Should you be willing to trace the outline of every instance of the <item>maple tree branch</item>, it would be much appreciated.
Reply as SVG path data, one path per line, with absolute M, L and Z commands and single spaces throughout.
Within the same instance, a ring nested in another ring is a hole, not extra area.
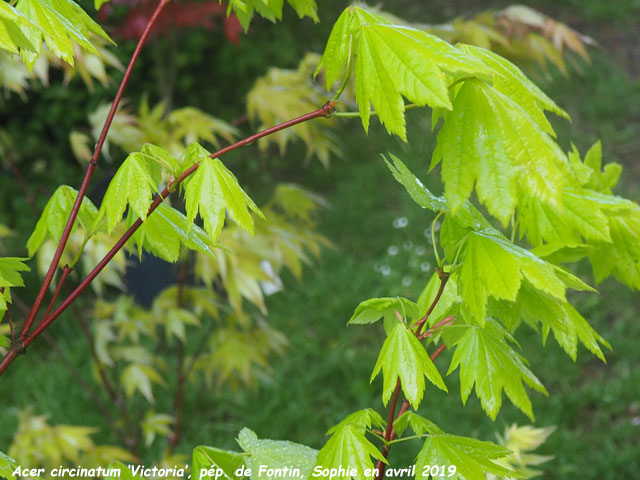
M 23 349 L 27 347 L 54 321 L 66 310 L 69 306 L 90 284 L 113 258 L 124 246 L 142 224 L 143 220 L 138 218 L 94 268 L 50 315 L 42 320 L 38 326 L 23 341 Z M 335 111 L 335 102 L 327 101 L 322 107 L 314 111 L 269 128 L 250 136 L 211 154 L 209 158 L 216 158 L 241 147 L 250 145 L 259 139 L 293 126 L 313 119 L 331 116 Z M 196 171 L 200 164 L 196 163 L 182 174 L 179 178 L 172 182 L 157 195 L 149 208 L 147 215 L 151 215 L 164 200 L 189 176 Z M 20 352 L 13 347 L 0 363 L 0 375 L 2 375 Z
M 426 313 L 419 321 L 414 324 L 418 328 L 412 333 L 420 340 L 431 334 L 437 328 L 451 321 L 452 317 L 448 317 L 432 327 L 421 335 L 421 329 L 426 323 L 429 317 L 442 297 L 443 292 L 450 275 L 437 267 L 436 271 L 441 281 L 439 289 Z M 396 434 L 393 424 L 394 420 L 407 411 L 410 405 L 409 401 L 405 398 L 397 415 L 395 413 L 397 400 L 401 389 L 401 382 L 399 377 L 392 397 L 386 429 L 384 437 L 386 442 L 390 442 L 395 438 Z M 378 460 L 376 467 L 377 474 L 374 480 L 383 480 L 386 465 L 382 460 Z M 432 361 L 447 347 L 443 342 L 433 353 L 430 357 Z M 381 452 L 385 459 L 387 458 L 392 444 L 386 443 L 383 447 Z
M 50 285 L 69 238 L 72 229 L 81 207 L 83 199 L 86 194 L 91 178 L 96 168 L 101 151 L 121 100 L 126 86 L 145 42 L 160 13 L 169 0 L 160 0 L 143 33 L 133 53 L 108 114 L 93 153 L 63 232 L 48 270 L 21 332 L 22 341 L 26 339 L 44 299 L 46 292 Z M 0 374 L 3 371 L 0 363 Z
M 43 317 L 43 320 L 47 318 L 51 311 L 59 295 L 65 281 L 69 274 L 73 270 L 67 265 L 65 265 L 59 281 L 54 294 Z
M 423 327 L 426 323 L 429 317 L 435 308 L 441 297 L 443 293 L 450 275 L 450 274 L 444 271 L 438 267 L 436 270 L 441 282 L 437 293 L 432 303 L 427 311 L 423 317 L 414 324 L 417 328 L 414 333 L 419 338 Z

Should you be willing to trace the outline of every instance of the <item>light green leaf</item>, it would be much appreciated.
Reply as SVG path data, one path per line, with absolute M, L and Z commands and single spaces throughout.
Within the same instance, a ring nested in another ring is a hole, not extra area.
M 10 4 L 3 1 L 0 5 L 0 48 L 15 54 L 19 53 L 19 50 L 35 52 L 36 48 L 20 29 L 20 24 L 37 28 L 31 22 Z
M 248 454 L 246 459 L 247 467 L 251 469 L 251 480 L 265 479 L 270 480 L 277 478 L 282 478 L 288 480 L 309 478 L 316 461 L 318 451 L 303 445 L 287 441 L 280 441 L 264 439 L 258 439 L 255 433 L 248 428 L 244 428 L 239 432 L 238 442 L 242 449 Z M 269 469 L 274 469 L 274 475 L 269 475 Z
M 546 390 L 534 374 L 527 368 L 526 360 L 509 346 L 505 339 L 508 334 L 497 323 L 488 321 L 484 328 L 476 327 L 469 328 L 457 344 L 447 375 L 451 374 L 456 368 L 460 367 L 461 397 L 464 405 L 467 400 L 475 382 L 476 394 L 480 400 L 483 408 L 489 417 L 494 420 L 502 404 L 502 393 L 503 389 L 511 402 L 533 420 L 532 406 L 522 382 L 542 393 L 547 394 Z
M 416 410 L 420 404 L 425 390 L 425 382 L 423 377 L 427 377 L 431 383 L 446 392 L 447 388 L 441 376 L 421 343 L 404 323 L 398 322 L 384 342 L 370 379 L 371 382 L 382 369 L 383 375 L 383 391 L 382 398 L 385 405 L 390 399 L 399 379 L 402 385 L 402 389 L 406 397 Z
M 20 273 L 18 272 L 29 271 L 31 270 L 24 262 L 28 258 L 8 257 L 0 257 L 0 287 L 25 287 L 24 282 Z
M 55 55 L 71 65 L 75 64 L 73 47 L 75 43 L 88 52 L 98 55 L 98 51 L 91 42 L 90 38 L 91 34 L 110 40 L 108 36 L 101 27 L 86 14 L 79 5 L 71 0 L 19 0 L 15 9 L 31 21 L 31 25 L 22 25 L 21 30 L 35 48 L 34 52 L 22 50 L 21 53 L 26 64 L 31 70 L 41 52 L 43 38 L 49 48 Z
M 347 425 L 355 425 L 368 429 L 374 426 L 380 429 L 384 429 L 386 427 L 386 423 L 378 412 L 370 408 L 357 411 L 347 416 L 339 423 L 328 430 L 326 434 L 331 434 L 343 427 Z
M 133 213 L 142 220 L 146 220 L 148 211 L 151 204 L 154 192 L 158 191 L 157 184 L 153 177 L 151 161 L 147 155 L 140 152 L 130 153 L 112 179 L 108 187 L 101 204 L 98 219 L 102 219 L 106 215 L 106 226 L 109 234 L 114 230 L 116 225 L 120 222 L 128 203 Z
M 364 427 L 352 424 L 345 424 L 333 431 L 332 436 L 318 453 L 316 466 L 325 469 L 337 469 L 341 468 L 348 473 L 344 475 L 337 474 L 331 478 L 340 479 L 370 480 L 371 475 L 366 475 L 367 471 L 372 471 L 374 467 L 371 457 L 388 463 L 386 459 L 378 449 L 366 438 Z M 325 476 L 317 476 L 318 479 L 329 479 L 329 475 Z
M 377 298 L 369 299 L 360 303 L 347 323 L 350 324 L 368 324 L 377 322 L 380 318 L 384 318 L 385 331 L 390 332 L 394 325 L 399 321 L 396 315 L 396 311 L 400 314 L 402 318 L 413 320 L 418 318 L 419 314 L 419 310 L 417 305 L 409 300 L 401 297 Z
M 120 379 L 123 389 L 127 397 L 131 398 L 137 390 L 151 403 L 154 402 L 152 387 L 152 383 L 163 385 L 166 383 L 159 373 L 153 367 L 149 365 L 133 363 L 127 366 L 122 373 Z
M 564 301 L 567 282 L 574 287 L 583 284 L 574 276 L 537 257 L 529 251 L 517 246 L 496 232 L 477 231 L 469 233 L 461 258 L 463 263 L 459 272 L 458 283 L 463 301 L 472 315 L 475 322 L 482 326 L 486 311 L 487 299 L 490 295 L 493 299 L 514 301 L 520 288 L 522 277 L 526 278 L 534 287 Z
M 228 3 L 228 13 L 232 11 L 236 14 L 245 31 L 247 31 L 255 11 L 264 18 L 274 22 L 282 19 L 283 4 L 283 0 L 230 0 Z M 314 0 L 288 0 L 288 3 L 293 7 L 300 18 L 307 16 L 311 17 L 314 21 L 318 22 L 316 4 Z M 222 0 L 218 1 L 222 4 Z
M 201 478 L 221 478 L 229 480 L 242 480 L 244 476 L 237 477 L 234 472 L 244 465 L 245 461 L 245 455 L 241 453 L 205 446 L 198 446 L 193 451 L 192 455 L 191 478 L 199 480 Z M 224 476 L 220 476 L 219 470 L 222 470 Z M 212 475 L 205 473 L 211 471 Z
M 393 426 L 400 438 L 409 425 L 416 435 L 423 435 L 426 433 L 433 435 L 434 434 L 440 434 L 444 433 L 436 424 L 414 412 L 406 411 L 394 421 Z
M 11 480 L 15 478 L 12 473 L 18 466 L 15 460 L 4 453 L 0 451 L 0 477 L 3 477 L 8 480 Z
M 185 215 L 171 207 L 161 203 L 157 208 L 143 223 L 132 237 L 132 241 L 137 245 L 139 258 L 143 248 L 152 254 L 172 263 L 178 260 L 181 246 L 213 256 L 215 255 L 210 247 L 213 243 L 206 232 L 196 225 L 189 226 Z
M 382 123 L 390 133 L 395 133 L 406 142 L 403 96 L 415 104 L 452 109 L 448 91 L 451 75 L 486 75 L 489 71 L 483 63 L 459 50 L 437 37 L 420 30 L 392 24 L 384 18 L 357 6 L 349 6 L 335 23 L 320 64 L 326 68 L 326 83 L 329 90 L 349 62 L 355 61 L 356 97 L 364 129 L 368 131 L 372 103 Z
M 250 212 L 256 213 L 259 217 L 264 218 L 258 207 L 242 189 L 234 175 L 225 167 L 220 160 L 205 157 L 196 171 L 187 181 L 185 189 L 185 200 L 188 224 L 192 223 L 198 212 L 204 221 L 204 229 L 215 242 L 223 226 L 225 215 L 225 210 L 229 211 L 230 216 L 233 221 L 252 234 L 254 225 Z
M 475 183 L 480 201 L 487 206 L 490 213 L 506 225 L 514 210 L 518 192 L 522 191 L 561 209 L 563 188 L 566 183 L 568 161 L 554 140 L 536 124 L 522 107 L 489 85 L 479 80 L 472 79 L 464 82 L 454 101 L 453 111 L 445 114 L 445 122 L 438 135 L 437 144 L 432 160 L 432 168 L 442 161 L 442 178 L 445 185 L 445 197 L 454 215 L 472 192 Z
M 575 361 L 577 357 L 577 344 L 578 340 L 592 353 L 601 360 L 606 363 L 606 359 L 600 347 L 600 344 L 611 350 L 611 345 L 594 330 L 577 310 L 567 302 L 560 304 L 563 312 L 561 326 L 554 322 L 543 326 L 543 336 L 545 338 L 550 328 L 552 330 L 555 338 L 564 351 Z
M 459 49 L 479 59 L 493 70 L 493 86 L 500 92 L 518 103 L 538 124 L 544 130 L 555 137 L 554 131 L 543 113 L 546 109 L 570 121 L 569 115 L 552 100 L 516 66 L 496 53 L 481 47 L 469 45 L 456 45 Z
M 145 439 L 145 446 L 149 447 L 158 435 L 169 438 L 172 434 L 171 424 L 173 424 L 175 420 L 173 416 L 165 414 L 159 414 L 152 410 L 148 410 L 140 425 Z
M 416 480 L 420 479 L 425 466 L 430 465 L 438 466 L 444 465 L 447 478 L 458 480 L 486 480 L 485 473 L 490 473 L 501 476 L 510 475 L 512 471 L 497 464 L 492 461 L 507 456 L 511 451 L 494 443 L 482 441 L 476 439 L 445 434 L 433 434 L 428 436 L 416 459 Z M 455 467 L 455 474 L 449 475 L 449 468 Z
M 56 190 L 47 203 L 37 223 L 35 228 L 27 242 L 27 247 L 30 257 L 34 256 L 45 240 L 50 237 L 56 244 L 61 237 L 78 194 L 76 190 L 66 185 L 61 185 Z M 77 220 L 73 227 L 72 232 L 76 230 L 78 225 L 87 233 L 91 233 L 95 230 L 92 226 L 96 220 L 98 214 L 98 210 L 92 202 L 85 196 L 82 201 Z
M 403 185 L 411 197 L 418 205 L 435 212 L 448 210 L 446 202 L 443 197 L 437 197 L 430 192 L 415 175 L 411 173 L 401 160 L 391 153 L 389 155 L 393 164 L 383 156 L 383 158 L 396 180 Z

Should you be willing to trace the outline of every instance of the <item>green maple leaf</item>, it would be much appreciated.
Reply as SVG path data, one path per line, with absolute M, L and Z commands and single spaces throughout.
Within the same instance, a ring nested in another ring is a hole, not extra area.
M 16 6 L 16 10 L 29 20 L 29 24 L 20 25 L 23 34 L 34 47 L 33 51 L 21 49 L 21 53 L 25 62 L 29 69 L 33 68 L 36 60 L 41 52 L 43 38 L 51 52 L 66 62 L 73 66 L 74 62 L 74 42 L 90 53 L 99 55 L 98 51 L 91 42 L 90 37 L 94 35 L 111 40 L 101 27 L 86 14 L 78 4 L 71 0 L 19 0 Z
M 393 427 L 400 438 L 409 425 L 416 435 L 424 435 L 425 433 L 432 434 L 440 434 L 444 433 L 436 424 L 414 412 L 406 411 L 394 421 Z
M 5 1 L 0 4 L 0 48 L 15 54 L 19 53 L 20 50 L 32 52 L 35 52 L 36 48 L 21 30 L 20 25 L 25 25 L 37 28 L 29 20 L 11 5 Z
M 519 190 L 547 202 L 557 208 L 561 208 L 563 189 L 568 177 L 568 160 L 557 144 L 531 117 L 521 106 L 495 88 L 480 80 L 472 79 L 464 82 L 453 101 L 453 111 L 444 114 L 444 124 L 437 136 L 437 145 L 432 158 L 431 169 L 442 162 L 442 179 L 445 184 L 445 199 L 454 215 L 469 197 L 475 184 L 480 201 L 486 205 L 490 213 L 506 224 L 514 211 Z
M 565 293 L 567 287 L 582 290 L 594 290 L 576 277 L 554 265 L 541 259 L 529 251 L 512 243 L 497 232 L 484 230 L 482 231 L 471 231 L 466 234 L 466 242 L 461 257 L 463 262 L 458 275 L 458 283 L 462 299 L 476 322 L 481 325 L 486 314 L 487 301 L 489 296 L 499 300 L 515 301 L 523 278 L 527 279 L 534 287 L 562 301 L 566 300 Z
M 462 480 L 486 480 L 485 472 L 501 476 L 513 475 L 513 471 L 496 464 L 492 460 L 499 459 L 509 455 L 511 451 L 496 444 L 471 438 L 444 434 L 431 434 L 427 438 L 416 459 L 416 480 L 420 479 L 425 466 L 431 465 L 444 465 L 447 478 Z M 455 474 L 449 475 L 449 467 L 455 467 Z
M 257 13 L 261 16 L 273 22 L 282 19 L 284 0 L 229 0 L 228 12 L 233 11 L 242 25 L 245 31 L 247 31 L 254 14 Z M 312 0 L 288 0 L 288 2 L 294 9 L 300 18 L 307 16 L 318 22 L 316 1 Z M 221 4 L 223 0 L 219 0 Z
M 112 232 L 116 226 L 120 222 L 128 204 L 132 212 L 144 221 L 152 202 L 153 194 L 157 191 L 158 179 L 157 172 L 153 169 L 158 165 L 151 160 L 148 154 L 140 152 L 136 152 L 128 155 L 112 179 L 103 198 L 98 215 L 98 221 L 106 216 L 106 228 L 108 233 Z
M 503 389 L 511 402 L 533 420 L 532 406 L 522 382 L 542 393 L 548 394 L 546 390 L 537 378 L 528 368 L 525 359 L 509 346 L 505 337 L 510 337 L 506 331 L 494 321 L 488 321 L 483 328 L 470 325 L 466 332 L 458 342 L 447 375 L 451 374 L 456 368 L 460 367 L 461 397 L 464 405 L 467 400 L 474 385 L 476 393 L 481 402 L 483 408 L 490 418 L 495 419 L 502 404 L 502 393 Z
M 15 478 L 12 473 L 18 466 L 15 460 L 2 452 L 0 452 L 0 477 L 3 477 L 8 480 Z
M 382 454 L 365 436 L 365 427 L 356 424 L 343 424 L 332 431 L 332 436 L 318 453 L 316 466 L 326 469 L 335 469 L 342 468 L 355 475 L 338 475 L 331 478 L 340 479 L 371 480 L 364 474 L 367 470 L 371 471 L 374 467 L 372 458 L 388 463 L 386 459 Z M 324 479 L 329 477 L 319 476 L 315 478 Z
M 366 300 L 360 303 L 347 323 L 350 324 L 369 324 L 377 322 L 380 318 L 384 318 L 385 331 L 390 332 L 394 327 L 398 320 L 395 313 L 398 312 L 403 318 L 412 319 L 417 319 L 419 316 L 419 308 L 415 303 L 407 299 L 400 297 L 389 297 L 385 298 L 375 298 Z
M 207 446 L 198 446 L 193 451 L 192 455 L 191 476 L 195 479 L 201 479 L 201 470 L 209 471 L 212 467 L 216 467 L 223 471 L 226 479 L 242 480 L 244 476 L 237 477 L 234 472 L 245 464 L 245 455 L 239 452 L 229 451 Z
M 404 323 L 398 321 L 396 325 L 388 335 L 383 345 L 371 376 L 371 382 L 382 370 L 383 374 L 383 389 L 382 398 L 385 406 L 391 397 L 398 379 L 401 381 L 403 392 L 413 407 L 417 409 L 421 402 L 425 388 L 425 376 L 436 386 L 446 392 L 447 388 L 440 374 L 421 343 Z
M 185 202 L 188 222 L 192 224 L 198 212 L 204 222 L 204 229 L 215 242 L 224 224 L 225 212 L 228 210 L 231 219 L 250 233 L 253 234 L 254 223 L 250 213 L 252 211 L 262 218 L 264 217 L 260 210 L 247 194 L 241 188 L 236 178 L 224 165 L 219 159 L 213 159 L 207 156 L 200 160 L 200 165 L 194 174 L 190 176 L 186 183 L 185 192 Z
M 595 331 L 575 308 L 566 302 L 560 305 L 562 312 L 562 323 L 550 322 L 543 327 L 543 337 L 545 339 L 550 329 L 552 330 L 555 338 L 558 343 L 567 354 L 575 361 L 577 357 L 577 346 L 578 340 L 592 353 L 605 363 L 607 362 L 600 346 L 600 344 L 611 350 L 611 345 Z
M 492 70 L 492 83 L 495 89 L 512 99 L 522 107 L 542 129 L 551 135 L 556 136 L 544 113 L 545 110 L 550 111 L 570 121 L 570 116 L 551 99 L 521 71 L 518 67 L 499 55 L 489 50 L 476 46 L 460 44 L 456 46 L 461 50 L 479 59 Z
M 198 226 L 189 224 L 185 215 L 171 207 L 161 203 L 133 235 L 131 240 L 137 245 L 138 256 L 141 257 L 143 248 L 154 255 L 167 261 L 173 263 L 178 260 L 181 246 L 213 256 L 215 256 L 211 248 L 212 243 L 208 234 Z
M 26 271 L 30 271 L 29 267 L 23 263 L 27 258 L 8 257 L 0 258 L 0 286 L 5 290 L 0 295 L 0 320 L 2 320 L 4 313 L 8 308 L 7 304 L 12 302 L 11 301 L 10 287 L 24 287 L 25 285 L 20 272 Z
M 327 90 L 341 75 L 346 66 L 355 62 L 356 96 L 364 129 L 368 131 L 372 105 L 388 132 L 396 134 L 406 141 L 405 108 L 403 97 L 418 105 L 452 109 L 448 88 L 452 77 L 459 75 L 467 76 L 478 75 L 486 76 L 489 70 L 483 63 L 459 50 L 439 38 L 424 31 L 408 27 L 395 25 L 383 17 L 356 6 L 346 8 L 334 25 L 318 69 L 325 68 Z
M 277 478 L 291 479 L 309 478 L 317 459 L 318 451 L 307 446 L 287 441 L 281 441 L 265 439 L 258 439 L 257 435 L 248 428 L 243 428 L 238 435 L 238 443 L 247 455 L 246 461 L 247 467 L 251 469 L 251 480 L 265 479 L 269 480 Z M 284 468 L 289 467 L 289 475 L 278 473 L 272 477 L 265 473 L 260 474 L 260 466 L 285 472 Z M 300 476 L 291 471 L 292 467 L 300 469 Z
M 35 228 L 27 242 L 27 247 L 30 258 L 34 255 L 49 236 L 54 242 L 58 242 L 61 237 L 78 194 L 74 188 L 65 185 L 61 185 L 56 190 L 47 203 L 37 223 Z M 95 231 L 93 226 L 98 216 L 98 210 L 92 202 L 85 196 L 83 198 L 76 222 L 73 227 L 72 232 L 78 228 L 78 224 L 89 235 Z

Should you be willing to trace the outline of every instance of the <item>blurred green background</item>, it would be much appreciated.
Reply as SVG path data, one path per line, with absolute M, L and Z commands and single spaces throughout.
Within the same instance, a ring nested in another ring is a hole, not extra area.
M 426 174 L 434 142 L 425 112 L 410 111 L 408 145 L 375 126 L 365 135 L 358 121 L 342 120 L 340 142 L 344 155 L 325 170 L 317 161 L 305 162 L 303 145 L 291 145 L 284 157 L 250 148 L 233 153 L 226 162 L 249 193 L 260 201 L 269 197 L 276 181 L 292 181 L 325 196 L 333 206 L 321 215 L 321 231 L 337 245 L 306 271 L 301 284 L 285 274 L 285 292 L 267 298 L 271 323 L 290 337 L 286 355 L 272 360 L 272 379 L 253 390 L 206 392 L 200 385 L 189 385 L 185 406 L 185 431 L 177 452 L 187 453 L 198 443 L 235 448 L 235 435 L 245 425 L 262 437 L 296 441 L 319 449 L 327 429 L 352 411 L 370 406 L 381 409 L 380 381 L 368 382 L 383 335 L 381 327 L 345 327 L 357 303 L 369 297 L 401 295 L 415 299 L 434 267 L 427 229 L 433 216 L 416 206 L 389 174 L 379 154 L 388 151 L 398 155 L 437 192 L 440 188 L 437 173 Z M 556 456 L 545 467 L 544 478 L 621 479 L 640 478 L 640 327 L 637 295 L 610 279 L 598 286 L 601 295 L 577 294 L 570 299 L 612 346 L 606 366 L 582 349 L 575 364 L 551 341 L 543 348 L 539 335 L 523 327 L 517 334 L 533 370 L 549 390 L 550 397 L 532 394 L 537 426 L 558 426 L 540 452 Z M 566 77 L 556 74 L 542 82 L 543 89 L 572 115 L 572 124 L 554 120 L 560 143 L 566 150 L 573 141 L 582 153 L 597 139 L 603 139 L 604 161 L 617 161 L 626 168 L 617 192 L 637 201 L 640 197 L 640 52 L 640 0 L 539 0 L 526 3 L 595 39 L 599 46 L 590 50 L 592 61 Z M 321 52 L 332 24 L 346 2 L 326 0 L 319 2 L 320 24 L 299 20 L 287 8 L 282 26 L 258 20 L 237 46 L 228 43 L 220 32 L 197 30 L 150 43 L 125 95 L 134 107 L 145 94 L 152 104 L 162 97 L 165 80 L 157 74 L 167 42 L 177 45 L 177 73 L 172 100 L 174 107 L 191 105 L 230 121 L 244 114 L 246 95 L 256 78 L 273 66 L 294 68 L 307 51 Z M 77 78 L 65 88 L 54 75 L 50 87 L 30 90 L 27 99 L 8 95 L 0 102 L 0 128 L 14 143 L 16 161 L 40 209 L 58 183 L 78 186 L 84 170 L 71 155 L 67 134 L 73 128 L 86 123 L 87 114 L 112 97 L 121 73 L 116 73 L 110 86 L 90 94 Z M 91 401 L 41 341 L 13 365 L 0 382 L 0 450 L 6 451 L 17 426 L 15 409 L 33 405 L 35 414 L 49 414 L 51 422 L 102 426 L 95 440 L 117 443 Z M 526 424 L 530 421 L 507 402 L 495 423 L 486 417 L 474 395 L 462 408 L 455 374 L 448 378 L 450 396 L 430 389 L 420 412 L 452 433 L 492 439 L 510 423 Z M 386 10 L 413 21 L 433 23 L 511 4 L 505 1 L 399 0 L 381 2 Z M 36 222 L 9 168 L 0 176 L 0 222 L 15 228 L 17 235 L 5 241 L 5 255 L 26 256 L 24 242 Z M 62 317 L 50 330 L 64 351 L 88 378 L 91 374 L 86 343 Z M 102 163 L 90 195 L 96 200 L 122 157 L 116 155 L 113 164 Z M 393 449 L 390 457 L 400 464 L 409 464 L 415 448 Z M 123 41 L 117 52 L 124 63 L 134 46 Z M 170 410 L 171 399 L 160 396 L 157 411 Z M 451 354 L 445 352 L 436 362 L 443 371 Z M 580 265 L 579 274 L 591 280 L 587 265 Z M 33 299 L 34 290 L 26 290 L 20 296 Z M 402 217 L 407 226 L 397 228 Z M 26 276 L 35 285 L 35 275 Z

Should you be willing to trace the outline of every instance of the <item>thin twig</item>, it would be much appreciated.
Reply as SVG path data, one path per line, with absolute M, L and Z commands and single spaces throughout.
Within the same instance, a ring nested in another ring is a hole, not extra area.
M 45 319 L 37 327 L 24 341 L 24 348 L 29 345 L 54 321 L 58 318 L 89 285 L 126 243 L 142 224 L 142 220 L 138 218 L 105 256 L 56 309 Z M 335 103 L 329 100 L 324 106 L 314 111 L 265 130 L 237 142 L 210 155 L 210 158 L 215 158 L 241 147 L 249 145 L 261 138 L 298 124 L 317 118 L 331 116 L 335 110 Z M 169 185 L 155 198 L 150 207 L 147 216 L 151 214 L 162 202 L 167 197 L 190 175 L 197 170 L 200 164 L 196 163 L 182 174 L 177 180 Z M 0 376 L 18 355 L 13 348 L 0 363 Z
M 158 5 L 147 25 L 135 49 L 112 104 L 101 133 L 96 144 L 95 148 L 73 206 L 49 268 L 23 327 L 21 334 L 22 339 L 25 340 L 30 330 L 57 268 L 77 217 L 92 176 L 97 166 L 101 151 L 112 122 L 123 95 L 126 86 L 145 42 L 160 13 L 169 0 L 160 0 Z M 4 360 L 0 365 L 0 375 L 3 371 Z

